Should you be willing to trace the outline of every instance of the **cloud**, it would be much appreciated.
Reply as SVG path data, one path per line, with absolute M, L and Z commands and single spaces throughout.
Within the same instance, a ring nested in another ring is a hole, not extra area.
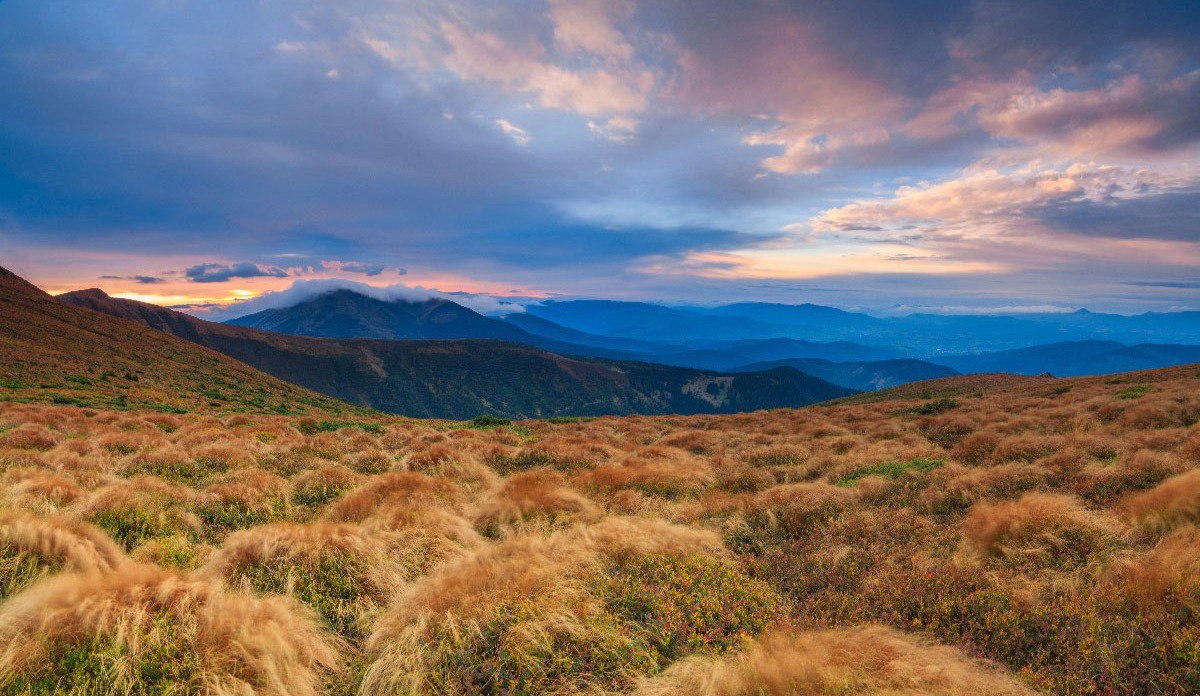
M 232 264 L 207 263 L 200 264 L 187 268 L 184 272 L 186 277 L 193 282 L 204 283 L 224 282 L 236 278 L 248 278 L 265 277 L 286 278 L 289 274 L 285 269 L 274 266 L 265 266 L 248 262 L 243 262 Z
M 886 125 L 898 119 L 907 107 L 907 99 L 867 75 L 853 73 L 812 24 L 787 13 L 757 14 L 747 19 L 732 17 L 730 24 L 714 29 L 724 37 L 704 37 L 705 45 L 682 49 L 683 100 L 692 107 L 759 115 L 773 126 L 753 129 L 741 141 L 752 147 L 774 146 L 783 149 L 780 154 L 762 159 L 764 169 L 781 174 L 812 174 L 831 166 L 841 151 L 886 143 L 891 138 Z
M 1055 206 L 1113 201 L 1131 201 L 1175 194 L 1196 185 L 1200 180 L 1188 172 L 1174 173 L 1088 163 L 1077 163 L 1059 167 L 1035 164 L 1018 167 L 996 167 L 981 163 L 942 181 L 902 186 L 889 198 L 856 202 L 823 212 L 812 220 L 813 229 L 825 233 L 878 229 L 885 236 L 891 236 L 905 226 L 943 235 L 953 233 L 973 237 L 984 236 L 1030 220 L 1041 210 Z
M 521 146 L 529 145 L 531 138 L 527 132 L 521 128 L 514 125 L 505 119 L 495 119 L 496 125 L 517 144 Z
M 137 275 L 128 276 L 108 275 L 101 275 L 100 279 L 123 280 L 131 280 L 140 284 L 159 284 L 167 282 L 166 279 L 157 276 Z
M 1185 289 L 1200 289 L 1200 281 L 1128 281 L 1121 284 L 1138 287 L 1162 288 Z
M 355 262 L 341 263 L 338 269 L 345 272 L 356 273 L 371 276 L 377 276 L 383 273 L 388 267 L 381 264 L 367 264 Z M 403 269 L 397 269 L 403 275 Z
M 550 0 L 550 17 L 554 25 L 554 37 L 556 44 L 569 53 L 589 53 L 615 61 L 628 61 L 633 58 L 634 50 L 617 26 L 619 22 L 627 22 L 634 12 L 634 4 L 629 0 Z
M 1019 73 L 1003 81 L 988 77 L 968 77 L 931 96 L 918 114 L 904 124 L 903 132 L 918 137 L 941 138 L 977 127 L 990 136 L 1032 145 L 1038 154 L 1060 157 L 1096 157 L 1110 155 L 1148 155 L 1185 146 L 1200 138 L 1200 128 L 1194 116 L 1200 104 L 1200 71 L 1191 71 L 1170 79 L 1154 81 L 1135 72 L 1092 88 L 1042 87 L 1031 73 Z
M 654 85 L 654 76 L 651 71 L 631 65 L 618 68 L 606 67 L 572 69 L 561 66 L 546 56 L 544 47 L 534 42 L 516 46 L 495 33 L 474 31 L 453 22 L 445 21 L 440 24 L 441 36 L 449 48 L 443 59 L 448 68 L 466 80 L 491 82 L 505 88 L 534 95 L 542 108 L 567 110 L 586 116 L 638 113 L 646 108 L 650 91 Z
M 890 308 L 890 312 L 900 315 L 930 313 L 956 315 L 973 315 L 984 316 L 1007 315 L 1036 314 L 1064 314 L 1074 312 L 1078 308 L 1049 304 L 1037 305 L 1006 305 L 976 306 L 954 305 L 912 306 L 900 305 Z

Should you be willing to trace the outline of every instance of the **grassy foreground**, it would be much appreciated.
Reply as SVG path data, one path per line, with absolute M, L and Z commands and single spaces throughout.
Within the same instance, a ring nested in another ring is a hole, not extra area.
M 485 418 L 467 425 L 392 419 L 328 420 L 272 415 L 202 415 L 5 403 L 0 412 L 0 692 L 20 694 L 629 694 L 642 695 L 1192 693 L 1200 686 L 1200 371 L 1196 366 L 1105 378 L 980 381 L 904 390 L 866 402 L 729 416 L 566 419 L 505 424 Z

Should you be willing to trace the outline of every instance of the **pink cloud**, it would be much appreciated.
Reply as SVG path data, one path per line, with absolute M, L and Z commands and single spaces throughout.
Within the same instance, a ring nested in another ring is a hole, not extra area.
M 746 115 L 759 114 L 776 125 L 753 131 L 743 139 L 748 146 L 779 146 L 783 153 L 764 159 L 762 165 L 769 171 L 787 174 L 816 172 L 832 164 L 840 151 L 880 144 L 889 140 L 888 124 L 895 122 L 908 106 L 907 101 L 882 84 L 851 70 L 824 46 L 824 37 L 802 22 L 790 16 L 781 15 L 722 30 L 728 33 L 715 51 L 681 51 L 682 78 L 681 101 L 693 108 Z
M 476 31 L 452 22 L 441 22 L 441 35 L 449 49 L 444 60 L 447 67 L 465 80 L 491 82 L 509 90 L 532 94 L 542 108 L 566 110 L 592 117 L 638 113 L 646 109 L 650 93 L 656 83 L 653 71 L 627 61 L 601 67 L 562 67 L 543 45 L 536 42 L 516 43 L 492 33 Z M 578 46 L 580 41 L 591 41 L 574 32 L 569 34 L 572 46 Z
M 630 0 L 551 0 L 549 16 L 554 24 L 555 43 L 568 53 L 585 52 L 617 61 L 630 61 L 635 53 L 633 47 L 618 28 L 617 24 L 628 20 L 633 14 L 634 6 Z

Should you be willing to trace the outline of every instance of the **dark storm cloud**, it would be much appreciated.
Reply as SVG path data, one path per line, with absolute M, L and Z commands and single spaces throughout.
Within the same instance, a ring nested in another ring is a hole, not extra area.
M 167 282 L 164 278 L 153 276 L 139 275 L 127 276 L 105 275 L 101 275 L 99 279 L 124 280 L 131 280 L 139 284 L 159 284 Z
M 1200 188 L 1188 190 L 1167 192 L 1139 198 L 1112 198 L 1096 201 L 1086 199 L 1069 201 L 1049 206 L 1033 212 L 1034 216 L 1057 228 L 1088 236 L 1132 239 L 1139 238 L 1184 241 L 1200 241 Z
M 368 264 L 352 262 L 346 263 L 340 265 L 340 269 L 344 271 L 369 276 L 379 276 L 387 267 L 381 264 Z
M 199 283 L 210 283 L 223 282 L 237 278 L 249 278 L 266 277 L 285 278 L 289 276 L 287 271 L 278 267 L 262 266 L 248 262 L 225 265 L 227 264 L 210 263 L 201 264 L 187 268 L 184 273 L 188 280 Z

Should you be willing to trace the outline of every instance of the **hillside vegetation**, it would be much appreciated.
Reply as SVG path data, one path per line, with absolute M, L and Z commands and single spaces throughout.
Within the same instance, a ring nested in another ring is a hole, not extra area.
M 1200 366 L 1097 378 L 1043 379 L 951 378 L 875 395 L 872 402 L 717 416 L 450 422 L 137 412 L 9 402 L 0 407 L 0 691 L 5 693 L 412 694 L 631 694 L 636 695 L 1194 693 L 1200 688 Z
M 334 414 L 355 409 L 344 402 L 289 384 L 221 354 L 140 325 L 65 304 L 0 267 L 0 400 L 64 404 L 108 408 L 126 408 L 160 412 Z

